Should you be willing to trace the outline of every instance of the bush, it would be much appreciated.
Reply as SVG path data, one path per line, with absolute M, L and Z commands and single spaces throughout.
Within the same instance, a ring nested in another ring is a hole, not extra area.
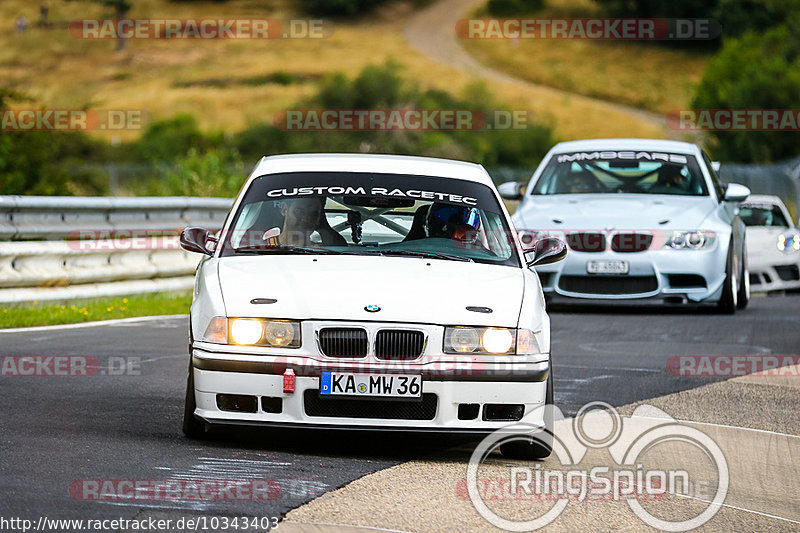
M 800 109 L 800 37 L 787 26 L 782 26 L 761 34 L 749 33 L 739 39 L 727 41 L 719 54 L 711 60 L 697 89 L 692 106 L 701 109 Z M 717 157 L 726 160 L 748 162 L 768 162 L 797 155 L 800 151 L 800 133 L 775 131 L 732 132 L 712 132 L 710 145 Z
M 531 14 L 542 9 L 545 4 L 545 0 L 490 0 L 487 4 L 487 9 L 490 15 L 500 17 L 510 17 Z
M 303 10 L 312 15 L 335 17 L 348 17 L 367 12 L 385 1 L 383 0 L 300 0 L 300 4 Z
M 4 194 L 68 195 L 75 194 L 101 194 L 107 191 L 106 179 L 95 172 L 87 171 L 70 172 L 70 166 L 78 164 L 86 159 L 101 159 L 105 157 L 105 146 L 98 141 L 94 141 L 82 132 L 48 131 L 20 131 L 8 132 L 0 129 L 0 191 Z M 5 110 L 7 100 L 28 100 L 24 95 L 0 88 L 0 114 Z
M 159 196 L 163 195 L 170 196 L 232 197 L 236 195 L 242 185 L 245 174 L 244 166 L 237 152 L 224 149 L 213 149 L 205 153 L 201 153 L 192 148 L 185 157 L 181 157 L 173 164 L 162 163 L 156 166 L 155 178 L 147 181 L 145 185 L 135 192 L 142 194 Z
M 157 121 L 149 125 L 140 139 L 127 148 L 132 152 L 131 157 L 135 159 L 150 161 L 170 161 L 185 155 L 192 149 L 205 150 L 210 146 L 210 142 L 199 129 L 196 119 L 192 115 L 182 114 L 167 120 Z
M 551 128 L 545 125 L 531 124 L 524 130 L 402 131 L 358 131 L 312 132 L 284 131 L 273 125 L 257 124 L 233 136 L 232 145 L 249 162 L 254 162 L 264 155 L 283 153 L 322 152 L 365 152 L 422 155 L 460 159 L 491 165 L 519 165 L 534 167 L 555 141 Z M 444 91 L 431 89 L 423 91 L 405 79 L 399 66 L 390 62 L 382 66 L 368 66 L 353 80 L 339 73 L 323 80 L 316 94 L 294 106 L 298 109 L 378 109 L 483 110 L 491 117 L 493 111 L 503 109 L 482 84 L 470 86 L 460 98 Z
M 722 37 L 726 39 L 738 37 L 749 31 L 763 31 L 782 24 L 794 13 L 800 11 L 800 0 L 672 0 L 668 2 L 657 0 L 596 0 L 602 7 L 603 12 L 608 16 L 621 17 L 665 18 L 712 18 L 722 25 Z

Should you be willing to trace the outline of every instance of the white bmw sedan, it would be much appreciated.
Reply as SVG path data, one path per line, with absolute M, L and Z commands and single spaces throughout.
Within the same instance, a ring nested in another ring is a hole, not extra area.
M 533 251 L 524 252 L 511 225 L 510 218 L 487 172 L 480 165 L 429 158 L 380 155 L 331 154 L 263 157 L 243 187 L 218 236 L 198 228 L 185 229 L 180 239 L 185 249 L 205 254 L 198 267 L 190 323 L 190 359 L 183 428 L 188 436 L 199 437 L 212 427 L 229 424 L 487 433 L 514 422 L 532 428 L 525 439 L 507 443 L 502 451 L 514 456 L 541 457 L 550 454 L 551 444 L 535 437 L 548 425 L 544 405 L 553 403 L 553 379 L 550 370 L 550 326 L 538 277 L 531 267 L 560 260 L 566 253 L 566 244 L 556 239 L 543 239 Z
M 545 292 L 552 300 L 609 302 L 616 300 L 655 300 L 673 303 L 716 303 L 721 311 L 731 313 L 746 306 L 749 299 L 749 279 L 746 256 L 745 227 L 738 214 L 738 203 L 748 198 L 749 189 L 737 184 L 721 185 L 707 155 L 697 145 L 681 142 L 644 139 L 603 139 L 560 143 L 551 149 L 533 175 L 523 196 L 521 184 L 511 182 L 500 185 L 500 192 L 506 198 L 523 200 L 512 218 L 524 242 L 533 242 L 540 234 L 566 238 L 570 253 L 566 261 L 537 269 Z
M 751 285 L 754 291 L 772 291 L 800 289 L 800 231 L 796 228 L 786 207 L 778 196 L 754 195 L 740 206 L 740 216 L 746 225 L 747 245 Z

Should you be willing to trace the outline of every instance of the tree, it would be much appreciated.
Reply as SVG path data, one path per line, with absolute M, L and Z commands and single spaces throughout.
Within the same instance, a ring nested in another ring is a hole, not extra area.
M 800 109 L 800 37 L 789 29 L 797 26 L 788 24 L 770 30 L 763 34 L 749 33 L 740 38 L 726 41 L 720 53 L 709 62 L 701 82 L 697 89 L 692 106 L 698 109 Z M 800 150 L 800 132 L 796 131 L 724 131 L 711 133 L 711 147 L 718 158 L 734 161 L 751 162 L 769 162 L 797 155 Z

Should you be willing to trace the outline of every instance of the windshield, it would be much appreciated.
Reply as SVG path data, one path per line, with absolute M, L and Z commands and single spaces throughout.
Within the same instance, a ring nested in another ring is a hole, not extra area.
M 739 215 L 746 226 L 762 226 L 785 227 L 789 227 L 789 224 L 778 206 L 768 205 L 741 205 L 739 209 Z
M 708 194 L 706 182 L 694 157 L 689 155 L 646 152 L 585 152 L 558 154 L 553 156 L 532 190 L 533 195 L 578 194 L 614 194 L 619 193 L 703 196 Z
M 347 254 L 405 256 L 519 266 L 512 234 L 507 225 L 493 191 L 487 186 L 472 182 L 448 178 L 386 174 L 313 172 L 264 175 L 255 179 L 245 193 L 222 245 L 222 256 L 246 254 Z

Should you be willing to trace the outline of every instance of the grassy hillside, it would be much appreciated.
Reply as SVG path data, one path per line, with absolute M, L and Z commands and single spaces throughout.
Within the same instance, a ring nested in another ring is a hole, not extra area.
M 142 109 L 158 120 L 184 112 L 195 114 L 203 130 L 234 132 L 256 122 L 271 122 L 275 112 L 290 107 L 301 98 L 313 93 L 318 77 L 339 71 L 353 77 L 367 64 L 379 64 L 391 57 L 406 67 L 407 76 L 423 86 L 459 92 L 472 80 L 467 75 L 421 56 L 408 45 L 402 34 L 403 23 L 412 7 L 400 2 L 358 22 L 336 24 L 334 34 L 327 39 L 198 41 L 194 40 L 129 41 L 126 51 L 114 53 L 115 42 L 74 39 L 65 26 L 72 19 L 103 16 L 108 10 L 94 2 L 49 0 L 52 29 L 37 29 L 38 3 L 27 0 L 3 0 L 0 4 L 0 20 L 8 21 L 0 38 L 0 78 L 5 86 L 32 96 L 33 102 L 11 102 L 14 108 L 46 107 L 53 108 Z M 538 120 L 551 123 L 560 139 L 607 136 L 663 136 L 662 129 L 630 116 L 613 116 L 592 104 L 554 96 L 515 84 L 494 84 L 489 88 L 499 100 L 514 108 L 534 111 Z M 289 0 L 278 0 L 272 3 L 237 0 L 225 2 L 168 2 L 164 0 L 134 0 L 130 18 L 245 17 L 274 17 L 280 19 L 298 16 Z M 24 12 L 31 24 L 24 36 L 14 33 L 11 22 Z M 123 141 L 138 136 L 138 131 L 125 131 L 121 136 Z M 109 133 L 97 132 L 93 134 L 109 137 Z
M 464 46 L 483 64 L 526 80 L 576 93 L 645 109 L 663 114 L 673 110 L 686 108 L 691 100 L 710 56 L 709 52 L 695 52 L 673 49 L 649 43 L 617 41 L 567 40 L 544 40 L 464 40 Z M 596 3 L 589 0 L 548 0 L 547 7 L 535 16 L 541 18 L 577 18 L 602 16 Z M 482 10 L 477 16 L 486 16 Z

